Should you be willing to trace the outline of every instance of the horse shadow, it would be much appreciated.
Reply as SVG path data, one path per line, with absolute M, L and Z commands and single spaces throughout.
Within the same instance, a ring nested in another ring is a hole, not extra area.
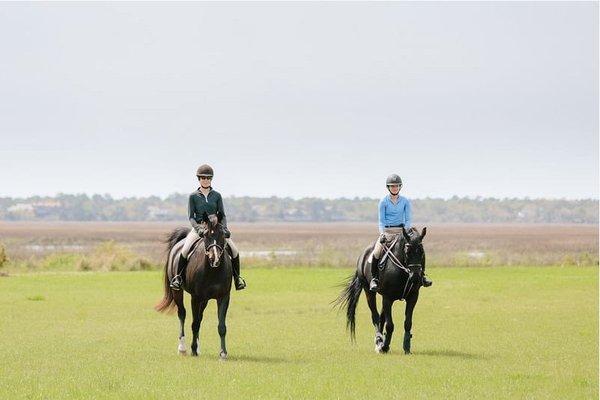
M 488 358 L 481 354 L 471 353 L 452 350 L 426 350 L 424 351 L 414 351 L 411 353 L 418 356 L 422 356 L 445 357 L 456 358 L 477 360 L 482 360 Z
M 264 356 L 252 355 L 246 355 L 242 354 L 240 355 L 229 355 L 228 358 L 229 361 L 237 361 L 259 363 L 275 364 L 288 363 L 293 361 L 287 358 L 275 357 Z M 297 360 L 294 360 L 294 363 L 297 363 Z

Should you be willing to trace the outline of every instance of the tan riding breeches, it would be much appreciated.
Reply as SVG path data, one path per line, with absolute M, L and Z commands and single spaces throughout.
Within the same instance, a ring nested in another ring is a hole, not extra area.
M 391 242 L 397 234 L 402 234 L 402 228 L 385 228 L 383 234 L 381 234 L 385 236 L 386 242 Z M 372 255 L 379 260 L 380 260 L 384 252 L 384 248 L 378 237 Z
M 187 259 L 188 255 L 193 244 L 200 238 L 198 234 L 195 229 L 191 229 L 191 230 L 186 237 L 184 245 L 181 251 L 182 256 Z M 231 251 L 232 258 L 235 258 L 240 254 L 236 246 L 231 238 L 226 238 L 227 244 L 230 247 Z

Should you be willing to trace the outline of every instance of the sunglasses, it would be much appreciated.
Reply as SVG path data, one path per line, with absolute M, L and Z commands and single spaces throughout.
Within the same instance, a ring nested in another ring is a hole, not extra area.
M 199 180 L 212 180 L 212 177 L 202 176 L 197 178 L 199 178 Z

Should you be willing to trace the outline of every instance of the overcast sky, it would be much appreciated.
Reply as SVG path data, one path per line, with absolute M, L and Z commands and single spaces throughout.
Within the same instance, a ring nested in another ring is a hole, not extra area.
M 381 197 L 387 174 L 399 173 L 404 181 L 403 193 L 410 198 L 464 196 L 576 198 L 598 198 L 598 2 L 500 3 L 246 3 L 93 3 L 0 3 L 0 196 L 52 195 L 58 193 L 109 193 L 116 197 L 193 191 L 197 186 L 195 168 L 206 161 L 216 169 L 214 185 L 223 195 L 349 197 Z

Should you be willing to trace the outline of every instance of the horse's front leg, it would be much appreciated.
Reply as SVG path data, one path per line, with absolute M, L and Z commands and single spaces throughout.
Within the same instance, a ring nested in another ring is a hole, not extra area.
M 185 340 L 185 336 L 184 327 L 186 315 L 186 311 L 183 300 L 183 291 L 174 291 L 174 300 L 176 304 L 178 312 L 178 316 L 180 323 L 180 331 L 178 349 L 178 353 L 181 355 L 187 355 Z
M 380 350 L 384 353 L 387 353 L 389 350 L 392 337 L 394 330 L 394 325 L 392 315 L 392 308 L 393 300 L 385 296 L 383 298 L 383 311 L 382 313 L 385 317 L 385 336 L 383 345 Z
M 225 340 L 227 328 L 226 327 L 226 317 L 230 299 L 230 295 L 228 294 L 222 298 L 217 300 L 218 308 L 218 332 L 220 337 L 221 345 L 221 349 L 219 355 L 220 359 L 225 360 L 227 357 L 226 340 Z
M 375 351 L 380 352 L 384 337 L 381 331 L 380 324 L 380 317 L 377 308 L 376 293 L 372 292 L 368 290 L 365 290 L 365 294 L 367 301 L 368 306 L 371 312 L 372 323 L 375 329 Z
M 204 310 L 208 302 L 199 300 L 197 296 L 192 296 L 192 301 L 191 303 L 193 316 L 192 329 L 193 335 L 191 347 L 193 357 L 198 355 L 199 339 L 199 334 L 200 326 L 202 321 Z
M 411 354 L 411 340 L 412 336 L 411 332 L 412 326 L 412 318 L 414 309 L 418 299 L 419 292 L 417 289 L 406 301 L 404 329 L 405 333 L 404 334 L 403 347 L 405 354 Z

